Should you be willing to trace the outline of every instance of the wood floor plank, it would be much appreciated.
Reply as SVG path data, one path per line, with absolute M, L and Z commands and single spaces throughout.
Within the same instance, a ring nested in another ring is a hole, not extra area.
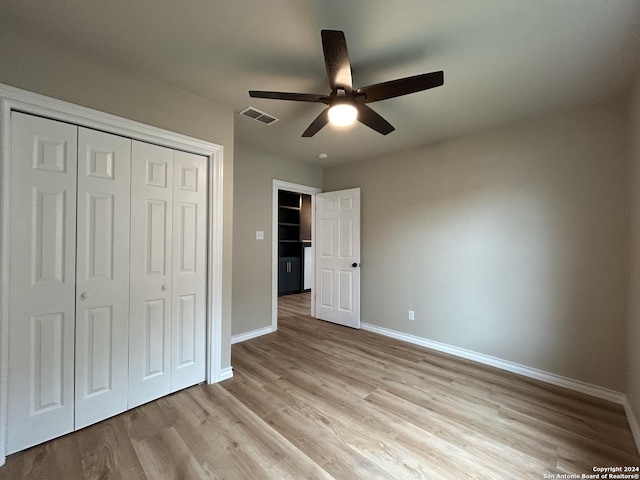
M 310 294 L 283 296 L 279 302 L 279 331 L 232 346 L 234 377 L 214 385 L 196 385 L 80 431 L 8 457 L 6 465 L 0 468 L 0 480 L 33 479 L 181 479 L 254 480 L 271 479 L 355 480 L 364 479 L 538 479 L 562 473 L 576 475 L 591 473 L 594 466 L 640 466 L 640 459 L 622 406 L 483 365 L 368 332 L 312 319 L 309 315 Z
M 93 478 L 117 480 L 131 478 L 144 478 L 144 471 L 135 452 L 123 422 L 117 421 L 108 421 L 99 423 L 74 434 L 77 438 L 77 446 L 81 459 L 83 474 L 83 478 Z M 126 444 L 127 448 L 123 448 Z

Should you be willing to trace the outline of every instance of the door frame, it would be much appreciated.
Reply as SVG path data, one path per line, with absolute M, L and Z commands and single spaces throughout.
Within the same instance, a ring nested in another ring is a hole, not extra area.
M 0 195 L 0 331 L 0 467 L 6 461 L 6 443 L 8 364 L 9 277 L 10 205 L 10 147 L 11 131 L 10 112 L 15 110 L 87 127 L 130 138 L 202 155 L 208 157 L 208 207 L 207 292 L 206 383 L 213 383 L 232 377 L 231 367 L 222 368 L 222 310 L 223 210 L 223 146 L 197 139 L 117 116 L 6 85 L 0 83 Z
M 315 243 L 315 195 L 322 192 L 321 188 L 314 187 L 273 179 L 272 202 L 272 254 L 271 258 L 272 268 L 272 312 L 271 333 L 277 331 L 278 305 L 278 199 L 278 190 L 285 190 L 297 193 L 306 194 L 311 196 L 311 209 L 312 263 L 315 269 L 314 247 Z M 314 285 L 314 280 L 312 277 L 311 294 L 311 316 L 315 316 Z

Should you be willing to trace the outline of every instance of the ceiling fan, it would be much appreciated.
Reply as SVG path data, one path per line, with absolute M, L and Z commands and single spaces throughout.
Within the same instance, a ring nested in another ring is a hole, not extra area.
M 301 137 L 312 137 L 329 122 L 338 126 L 346 126 L 352 124 L 356 119 L 381 134 L 387 135 L 396 129 L 366 104 L 405 95 L 440 86 L 444 83 L 443 71 L 432 72 L 371 85 L 355 89 L 352 85 L 352 74 L 344 32 L 333 30 L 322 30 L 321 35 L 326 68 L 331 90 L 330 95 L 249 90 L 250 97 L 318 103 L 329 105 L 316 118 L 303 133 Z

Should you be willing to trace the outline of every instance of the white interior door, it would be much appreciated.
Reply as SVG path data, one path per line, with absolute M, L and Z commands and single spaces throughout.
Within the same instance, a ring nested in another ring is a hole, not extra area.
M 206 328 L 206 243 L 207 236 L 206 223 L 206 196 L 207 161 L 206 157 L 175 150 L 174 155 L 173 216 L 172 295 L 172 343 L 171 392 L 176 391 L 201 382 L 205 380 Z
M 12 453 L 74 430 L 74 347 L 75 299 L 77 126 L 20 113 L 11 112 L 11 231 L 9 301 L 9 359 L 7 453 Z
M 76 289 L 76 349 L 75 428 L 79 429 L 127 410 L 128 374 L 130 193 L 131 140 L 126 138 L 80 127 L 78 141 L 77 252 Z
M 170 393 L 171 381 L 171 318 L 172 312 L 171 297 L 173 234 L 172 218 L 173 200 L 173 150 L 133 140 L 132 145 L 131 193 L 130 306 L 129 409 Z
M 315 231 L 315 311 L 317 318 L 339 324 L 360 329 L 360 188 L 316 194 Z

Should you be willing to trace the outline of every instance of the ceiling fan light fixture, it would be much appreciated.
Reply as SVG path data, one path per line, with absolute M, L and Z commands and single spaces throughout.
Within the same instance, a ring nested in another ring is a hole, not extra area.
M 336 126 L 340 127 L 344 127 L 352 125 L 356 121 L 358 113 L 356 107 L 348 103 L 339 103 L 334 105 L 329 109 L 328 114 L 329 119 L 330 123 Z

